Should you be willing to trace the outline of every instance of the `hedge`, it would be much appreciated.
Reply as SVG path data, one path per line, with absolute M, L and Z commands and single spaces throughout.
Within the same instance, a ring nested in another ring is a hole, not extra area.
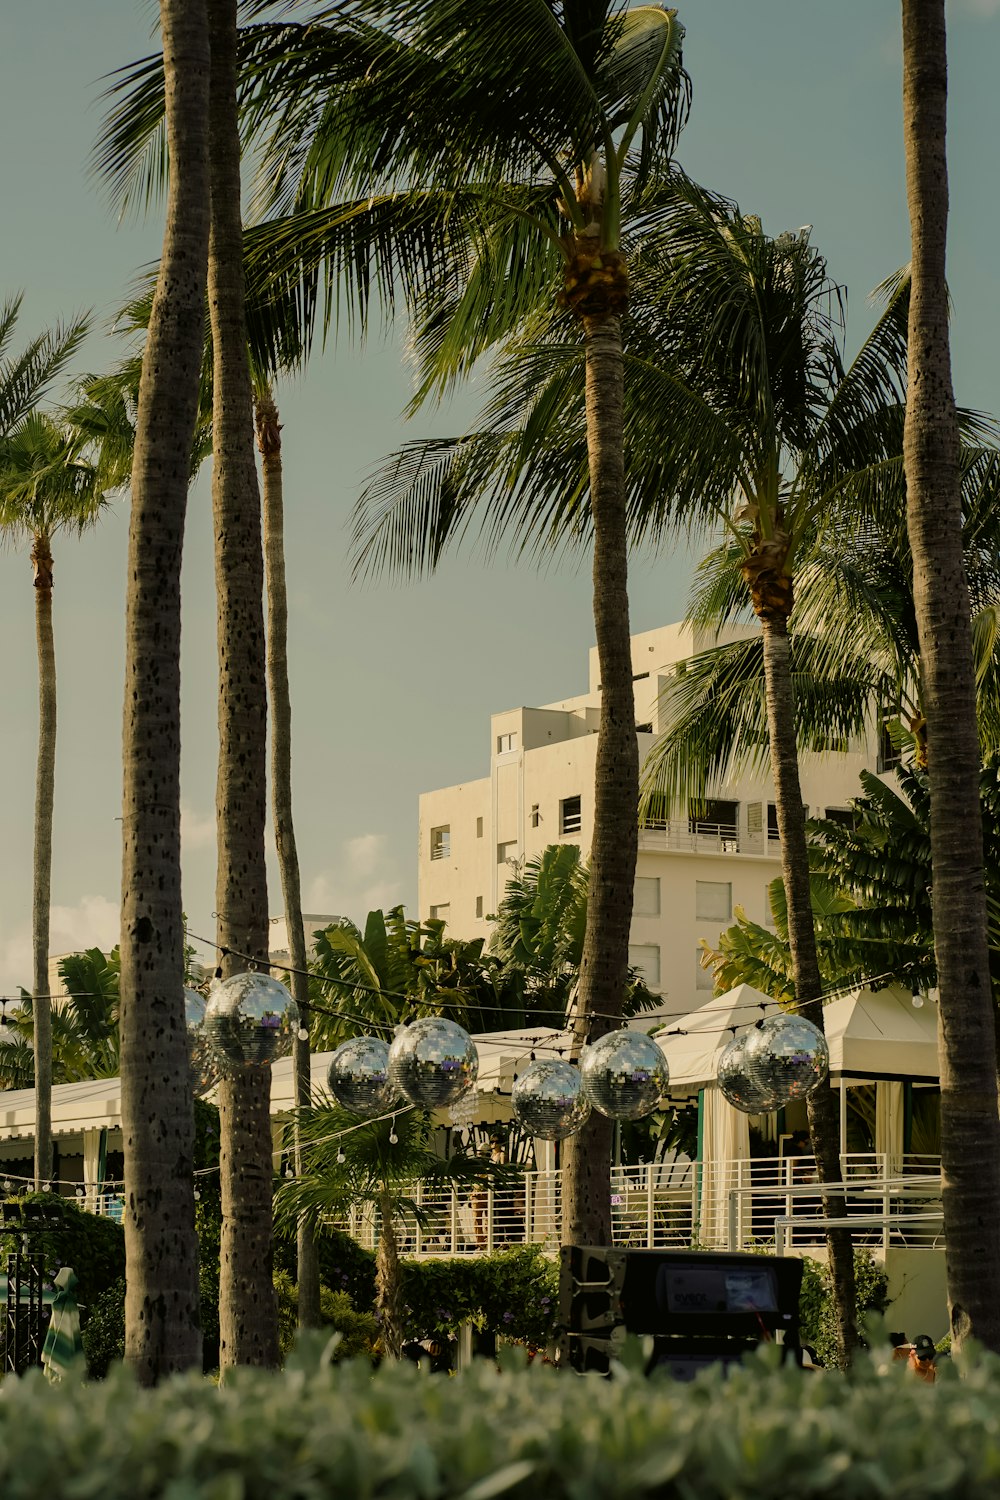
M 102 1383 L 50 1387 L 41 1375 L 4 1382 L 0 1402 L 0 1492 L 6 1500 L 34 1500 L 47 1495 L 86 1500 L 323 1500 L 339 1495 L 368 1500 L 636 1500 L 765 1500 L 962 1495 L 964 1500 L 993 1500 L 1000 1490 L 1000 1360 L 983 1358 L 960 1383 L 950 1369 L 931 1387 L 890 1361 L 887 1348 L 863 1358 L 852 1376 L 777 1367 L 771 1346 L 728 1375 L 709 1369 L 690 1385 L 643 1377 L 632 1367 L 610 1381 L 547 1369 L 482 1361 L 453 1377 L 429 1375 L 405 1362 L 373 1370 L 366 1359 L 321 1363 L 321 1338 L 301 1344 L 283 1375 L 239 1370 L 220 1387 L 198 1375 L 174 1379 L 153 1392 L 137 1389 L 120 1369 Z

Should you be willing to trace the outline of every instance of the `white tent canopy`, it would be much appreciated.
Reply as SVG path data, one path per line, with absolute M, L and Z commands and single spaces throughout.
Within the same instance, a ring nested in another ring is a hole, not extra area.
M 875 991 L 861 988 L 827 1003 L 823 1014 L 830 1053 L 830 1073 L 834 1077 L 936 1081 L 938 1077 L 936 1006 L 913 1007 L 911 993 L 897 987 Z M 719 1055 L 738 1030 L 744 1030 L 763 1017 L 780 1013 L 780 1006 L 752 986 L 742 984 L 671 1023 L 655 1036 L 668 1058 L 672 1092 L 700 1087 L 715 1080 Z

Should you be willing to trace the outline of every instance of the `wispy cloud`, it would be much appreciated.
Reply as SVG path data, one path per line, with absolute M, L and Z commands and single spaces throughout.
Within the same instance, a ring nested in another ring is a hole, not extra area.
M 216 836 L 216 824 L 214 814 L 202 815 L 188 803 L 181 802 L 181 835 L 182 851 L 187 852 L 208 848 L 214 844 Z
M 118 904 L 101 895 L 86 895 L 75 906 L 53 906 L 50 911 L 49 952 L 55 956 L 95 947 L 107 951 L 120 940 L 120 917 Z M 30 989 L 32 985 L 32 940 L 30 922 L 0 940 L 0 992 L 13 995 L 19 987 Z
M 341 847 L 341 858 L 336 864 L 316 872 L 306 884 L 306 906 L 311 912 L 346 916 L 356 922 L 362 922 L 369 910 L 391 907 L 402 899 L 403 884 L 394 860 L 387 854 L 388 838 L 385 834 L 367 833 L 346 840 Z

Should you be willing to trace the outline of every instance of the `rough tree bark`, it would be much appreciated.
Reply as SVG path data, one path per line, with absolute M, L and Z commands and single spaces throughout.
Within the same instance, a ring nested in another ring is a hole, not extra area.
M 213 503 L 219 672 L 219 756 L 216 799 L 218 858 L 216 891 L 217 935 L 225 978 L 247 966 L 238 953 L 267 965 L 268 925 L 265 852 L 266 796 L 266 680 L 260 499 L 256 473 L 252 397 L 245 324 L 239 135 L 237 109 L 236 0 L 208 0 L 211 47 L 210 141 L 211 224 L 208 285 L 213 345 Z M 273 1269 L 271 1206 L 270 1066 L 253 1066 L 234 1071 L 225 1081 L 220 1112 L 223 1218 L 220 1251 L 220 1366 L 277 1364 L 279 1355 Z
M 33 848 L 33 998 L 32 1005 L 36 1116 L 34 1162 L 35 1188 L 38 1192 L 49 1184 L 53 1173 L 52 1109 L 52 1030 L 49 968 L 49 937 L 57 716 L 56 669 L 52 614 L 53 562 L 49 538 L 41 533 L 34 538 L 31 556 L 34 572 L 35 607 L 39 705 Z
M 638 840 L 638 744 L 636 736 L 627 583 L 627 541 L 623 433 L 624 370 L 620 321 L 627 297 L 627 278 L 622 258 L 606 252 L 603 259 L 614 275 L 572 299 L 583 324 L 585 345 L 586 411 L 593 532 L 593 607 L 601 686 L 601 707 L 596 755 L 594 825 L 589 867 L 587 923 L 574 1025 L 575 1051 L 609 1031 L 621 1012 L 627 979 L 628 952 Z M 565 1244 L 609 1244 L 611 1239 L 610 1171 L 612 1122 L 595 1111 L 583 1129 L 563 1144 L 562 1237 Z
M 302 915 L 300 877 L 292 809 L 291 758 L 291 713 L 287 650 L 287 595 L 283 535 L 283 483 L 281 449 L 281 426 L 272 393 L 268 390 L 256 396 L 257 441 L 262 456 L 264 557 L 267 606 L 267 659 L 268 693 L 271 711 L 271 763 L 272 817 L 282 890 L 291 967 L 290 988 L 299 1008 L 300 1028 L 306 1035 L 296 1035 L 293 1044 L 293 1081 L 296 1106 L 303 1109 L 311 1103 L 307 952 Z M 297 1226 L 298 1321 L 301 1327 L 320 1326 L 320 1286 L 318 1253 L 314 1234 L 304 1217 Z M 296 1175 L 303 1175 L 301 1132 L 296 1122 L 294 1146 Z
M 943 1207 L 951 1335 L 956 1349 L 971 1335 L 993 1350 L 1000 1350 L 1000 1148 L 994 1039 L 994 1005 L 990 986 L 979 786 L 980 764 L 969 594 L 963 565 L 958 432 L 951 374 L 945 270 L 948 206 L 946 145 L 947 59 L 944 0 L 903 0 L 903 92 L 907 187 L 912 247 L 908 342 L 908 388 L 904 440 L 908 532 L 914 567 L 914 594 L 920 651 L 931 809 L 932 904 L 939 985 L 939 1038 Z
M 168 1372 L 201 1365 L 193 1175 L 194 1131 L 183 995 L 184 945 L 180 869 L 180 581 L 182 546 L 202 355 L 209 220 L 208 145 L 209 41 L 205 0 L 160 0 L 168 146 L 171 165 L 164 244 L 143 360 L 133 464 L 129 535 L 123 754 L 124 767 L 120 1030 L 126 1201 L 124 1223 L 127 1264 L 125 1359 L 139 1380 L 149 1385 Z

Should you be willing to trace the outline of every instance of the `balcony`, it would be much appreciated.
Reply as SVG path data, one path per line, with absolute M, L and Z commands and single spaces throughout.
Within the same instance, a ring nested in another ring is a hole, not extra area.
M 612 1239 L 615 1245 L 634 1248 L 724 1248 L 739 1250 L 774 1242 L 782 1253 L 823 1244 L 822 1193 L 815 1181 L 815 1162 L 808 1156 L 701 1163 L 682 1160 L 613 1170 L 611 1182 Z M 554 1256 L 561 1240 L 561 1171 L 528 1171 L 515 1187 L 492 1191 L 413 1184 L 412 1195 L 422 1210 L 420 1226 L 414 1221 L 400 1231 L 401 1253 L 421 1258 L 483 1254 L 509 1244 L 537 1244 Z M 942 1244 L 940 1158 L 908 1156 L 895 1163 L 877 1152 L 843 1157 L 847 1214 L 854 1242 L 882 1252 L 894 1247 L 937 1248 Z M 355 1209 L 342 1226 L 369 1249 L 378 1239 L 377 1214 Z
M 747 838 L 741 839 L 737 825 L 697 821 L 693 826 L 688 819 L 680 820 L 651 820 L 641 826 L 639 832 L 639 850 L 654 852 L 658 850 L 732 854 L 746 851 Z M 752 841 L 762 846 L 759 850 L 755 848 L 752 852 L 765 852 L 762 839 Z

